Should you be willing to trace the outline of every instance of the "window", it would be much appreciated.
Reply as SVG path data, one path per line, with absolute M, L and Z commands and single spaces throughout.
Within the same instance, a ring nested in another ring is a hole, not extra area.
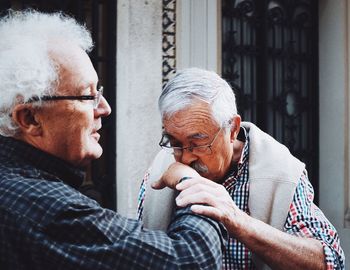
M 318 1 L 314 0 L 222 0 L 222 75 L 236 91 L 238 111 L 244 120 L 253 122 L 266 132 L 288 147 L 291 152 L 306 164 L 310 179 L 315 189 L 315 201 L 318 201 L 318 104 L 318 19 L 317 15 Z

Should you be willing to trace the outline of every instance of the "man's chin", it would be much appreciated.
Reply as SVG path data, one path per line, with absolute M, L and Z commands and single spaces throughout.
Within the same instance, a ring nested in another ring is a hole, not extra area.
M 75 166 L 83 168 L 88 166 L 92 161 L 97 159 L 100 158 L 103 152 L 102 148 L 98 143 L 98 147 L 95 148 L 94 151 L 89 152 L 91 153 L 85 153 L 80 159 L 75 162 L 74 163 Z
M 101 157 L 103 152 L 103 150 L 101 146 L 98 142 L 94 141 L 95 142 L 92 142 L 90 149 L 91 149 L 90 154 L 90 156 L 89 154 L 91 160 L 97 159 Z
M 103 153 L 103 149 L 102 148 L 98 143 L 95 151 L 94 151 L 92 155 L 91 160 L 93 160 L 97 159 L 101 157 Z

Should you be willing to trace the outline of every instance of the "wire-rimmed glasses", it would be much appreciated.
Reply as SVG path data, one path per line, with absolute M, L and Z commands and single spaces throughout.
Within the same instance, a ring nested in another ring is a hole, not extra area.
M 168 134 L 163 134 L 160 142 L 159 143 L 160 146 L 167 152 L 174 155 L 175 156 L 181 156 L 183 153 L 183 151 L 187 150 L 194 154 L 199 156 L 202 155 L 210 155 L 212 152 L 211 148 L 219 134 L 222 129 L 222 127 L 221 127 L 216 134 L 212 140 L 209 144 L 194 146 L 196 145 L 192 145 L 185 147 L 183 147 L 172 145 L 172 141 Z

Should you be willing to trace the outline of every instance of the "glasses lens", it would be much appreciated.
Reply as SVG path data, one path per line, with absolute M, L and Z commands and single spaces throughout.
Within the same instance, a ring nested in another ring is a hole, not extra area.
M 159 145 L 163 148 L 171 148 L 170 139 L 164 134 L 162 137 L 160 143 L 159 141 Z
M 167 135 L 163 134 L 162 138 L 159 144 L 167 153 L 176 155 L 178 153 L 178 149 L 177 151 L 172 147 L 169 137 Z
M 171 142 L 171 139 L 165 134 L 164 134 L 159 144 L 166 152 L 172 154 L 176 156 L 181 156 L 183 153 L 183 151 L 188 151 L 193 153 L 194 154 L 199 156 L 204 155 L 208 155 L 212 154 L 211 145 L 196 146 L 185 147 L 185 148 L 178 146 L 173 146 Z

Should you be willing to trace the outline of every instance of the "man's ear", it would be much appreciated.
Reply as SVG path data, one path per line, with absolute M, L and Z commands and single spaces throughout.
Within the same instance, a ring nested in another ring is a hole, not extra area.
M 236 115 L 232 117 L 231 122 L 231 141 L 233 142 L 237 137 L 240 130 L 241 119 L 240 115 Z
M 14 122 L 18 125 L 22 133 L 28 135 L 34 136 L 38 136 L 42 134 L 42 129 L 40 121 L 38 121 L 37 113 L 37 109 L 36 109 L 31 106 L 27 104 L 17 104 L 12 112 L 12 118 Z

